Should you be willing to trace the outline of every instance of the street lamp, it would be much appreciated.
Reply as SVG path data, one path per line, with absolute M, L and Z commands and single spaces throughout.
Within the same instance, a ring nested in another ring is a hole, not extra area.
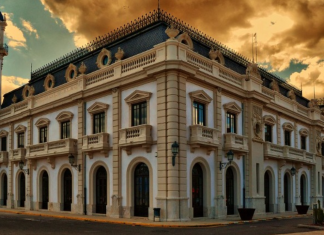
M 20 170 L 21 170 L 28 174 L 29 176 L 29 169 L 27 168 L 28 169 L 23 169 L 24 165 L 24 163 L 22 160 L 19 162 L 19 166 Z
M 70 165 L 79 171 L 81 170 L 81 165 L 79 164 L 75 164 L 75 157 L 71 154 L 68 156 Z
M 174 142 L 171 146 L 172 158 L 172 165 L 175 166 L 175 158 L 179 151 L 179 146 L 177 142 L 175 140 Z
M 220 170 L 224 169 L 227 165 L 230 165 L 234 158 L 234 154 L 232 150 L 229 150 L 226 155 L 227 155 L 228 161 L 229 162 L 224 162 L 223 164 L 220 160 L 220 166 L 219 164 Z
M 290 170 L 292 176 L 294 176 L 296 174 L 296 170 L 293 166 Z

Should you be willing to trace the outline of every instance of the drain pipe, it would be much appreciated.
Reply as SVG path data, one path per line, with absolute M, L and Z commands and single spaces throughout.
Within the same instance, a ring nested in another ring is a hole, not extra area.
M 243 168 L 242 166 L 243 176 L 243 196 L 242 194 L 243 198 L 243 208 L 245 208 L 246 207 L 245 202 L 245 155 L 242 155 L 242 160 Z M 245 134 L 245 130 L 244 126 L 245 128 L 244 121 L 244 105 L 242 102 L 241 106 L 242 110 L 242 133 L 244 137 Z
M 86 154 L 84 154 L 83 159 L 83 163 L 84 169 L 83 169 L 84 187 L 84 215 L 87 215 L 87 191 L 86 172 L 86 163 L 87 158 Z M 84 105 L 83 114 L 83 135 L 86 135 L 86 105 L 87 105 L 85 101 L 83 104 Z

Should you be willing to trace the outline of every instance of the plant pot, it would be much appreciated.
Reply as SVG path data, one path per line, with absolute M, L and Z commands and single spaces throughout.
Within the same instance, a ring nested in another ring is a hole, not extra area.
M 294 207 L 296 207 L 298 214 L 307 214 L 307 213 L 309 206 L 310 205 L 297 205 Z
M 255 210 L 254 208 L 238 208 L 238 210 L 241 220 L 252 220 Z

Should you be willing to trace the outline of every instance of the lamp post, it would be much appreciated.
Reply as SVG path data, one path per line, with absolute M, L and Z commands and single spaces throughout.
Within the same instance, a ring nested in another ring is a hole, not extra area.
M 28 169 L 23 169 L 24 165 L 24 163 L 22 160 L 19 162 L 19 166 L 20 170 L 21 170 L 25 172 L 29 175 L 29 169 L 27 168 Z
M 292 168 L 290 170 L 292 176 L 294 176 L 296 174 L 296 170 L 292 165 Z
M 234 158 L 234 154 L 232 150 L 229 150 L 226 155 L 227 155 L 228 161 L 229 162 L 224 162 L 223 164 L 220 160 L 220 166 L 219 164 L 220 170 L 224 169 L 227 165 L 230 165 Z
M 79 171 L 81 170 L 81 164 L 75 164 L 75 157 L 71 154 L 68 156 L 70 165 Z
M 179 145 L 175 140 L 174 142 L 171 146 L 172 158 L 172 165 L 175 166 L 175 158 L 179 151 Z

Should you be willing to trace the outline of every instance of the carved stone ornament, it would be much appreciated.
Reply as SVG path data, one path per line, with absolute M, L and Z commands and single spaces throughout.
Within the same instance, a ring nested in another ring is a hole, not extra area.
M 253 126 L 255 137 L 262 139 L 262 124 L 261 126 L 262 120 L 262 109 L 260 107 L 254 106 L 253 107 L 253 118 L 252 116 L 253 122 Z
M 258 69 L 258 65 L 255 63 L 249 63 L 246 70 L 246 75 L 251 76 L 257 77 L 257 78 L 261 79 L 261 76 Z
M 118 61 L 122 60 L 124 56 L 124 53 L 123 48 L 122 50 L 119 46 L 118 49 L 119 50 L 115 53 L 115 57 Z
M 225 64 L 225 61 L 223 56 L 220 50 L 215 50 L 213 47 L 209 52 L 209 56 L 211 60 L 215 60 L 219 63 L 223 65 Z
M 277 81 L 273 80 L 272 81 L 270 84 L 270 89 L 275 90 L 273 91 L 279 92 L 279 86 Z
M 316 131 L 316 148 L 317 154 L 321 155 L 321 146 L 322 144 L 321 133 L 320 131 Z
M 296 101 L 296 96 L 293 90 L 291 90 L 287 92 L 287 97 L 294 101 Z
M 98 54 L 96 63 L 98 68 L 100 69 L 105 67 L 107 66 L 111 63 L 112 59 L 111 52 L 105 48 L 103 48 L 99 54 Z
M 179 30 L 175 28 L 173 24 L 171 24 L 171 26 L 166 29 L 165 32 L 169 37 L 171 39 L 175 39 L 175 37 L 179 34 Z
M 66 70 L 65 75 L 66 81 L 69 82 L 73 81 L 77 76 L 77 68 L 74 64 L 70 63 L 70 64 Z
M 48 74 L 45 79 L 44 83 L 44 87 L 46 91 L 51 89 L 54 88 L 55 84 L 55 79 L 53 75 L 49 74 Z
M 193 50 L 193 43 L 190 37 L 187 32 L 186 32 L 182 34 L 177 37 L 177 39 L 179 42 L 184 44 L 188 46 L 189 48 L 189 49 Z
M 15 94 L 14 95 L 12 99 L 12 102 L 15 103 L 17 102 L 17 98 Z
M 308 107 L 311 108 L 319 108 L 318 101 L 317 99 L 311 99 L 309 103 L 308 102 Z
M 81 62 L 81 64 L 79 68 L 79 73 L 81 74 L 85 74 L 87 69 L 87 66 L 83 63 L 85 62 Z
M 23 99 L 27 99 L 26 98 L 34 95 L 35 91 L 34 87 L 33 86 L 25 85 L 23 89 L 22 94 Z

